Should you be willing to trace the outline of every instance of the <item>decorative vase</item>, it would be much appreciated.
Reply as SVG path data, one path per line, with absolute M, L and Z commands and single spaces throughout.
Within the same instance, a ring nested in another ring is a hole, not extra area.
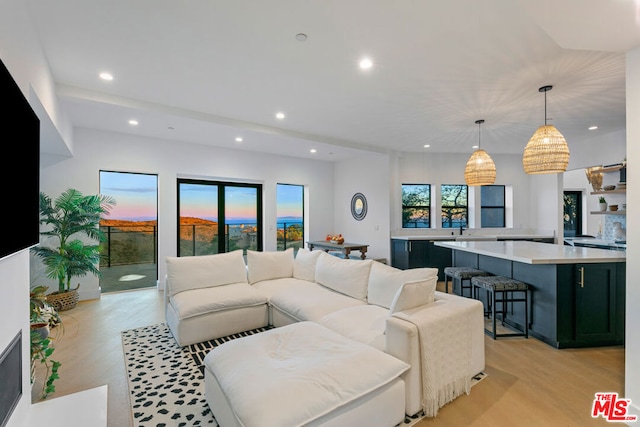
M 607 203 L 599 203 L 599 209 L 602 213 L 603 212 L 607 210 Z
M 614 240 L 624 240 L 626 237 L 626 233 L 624 229 L 622 228 L 622 224 L 619 222 L 614 222 L 613 225 Z
M 47 339 L 50 333 L 50 331 L 49 326 L 47 322 L 44 322 L 40 323 L 35 323 L 30 325 L 30 329 L 35 332 L 37 332 L 40 336 L 42 340 L 43 340 Z

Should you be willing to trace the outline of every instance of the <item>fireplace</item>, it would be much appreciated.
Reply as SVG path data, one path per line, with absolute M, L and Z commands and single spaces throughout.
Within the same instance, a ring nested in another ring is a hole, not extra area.
M 22 395 L 22 330 L 13 339 L 6 349 L 0 355 L 0 384 L 3 384 L 0 388 L 0 427 L 4 427 L 7 423 L 11 415 Z

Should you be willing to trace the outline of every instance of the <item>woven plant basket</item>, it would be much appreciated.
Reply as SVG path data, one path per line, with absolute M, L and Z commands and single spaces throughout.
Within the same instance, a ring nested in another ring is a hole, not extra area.
M 77 288 L 61 293 L 57 291 L 47 295 L 46 298 L 47 302 L 52 306 L 58 311 L 62 311 L 69 310 L 75 307 L 79 300 L 79 296 L 78 289 L 80 285 L 78 284 Z

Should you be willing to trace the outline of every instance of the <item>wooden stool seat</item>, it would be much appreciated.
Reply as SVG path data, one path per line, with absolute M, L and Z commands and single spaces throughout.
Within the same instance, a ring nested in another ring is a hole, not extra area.
M 474 277 L 483 276 L 488 276 L 489 273 L 479 269 L 468 267 L 445 267 L 444 271 L 445 277 L 445 292 L 448 293 L 448 286 L 449 278 L 451 278 L 452 286 L 452 294 L 453 292 L 453 283 L 454 279 L 458 279 L 460 282 L 460 295 L 464 297 L 464 289 L 469 289 L 470 295 L 468 296 L 472 297 L 472 288 L 470 280 Z M 463 285 L 465 281 L 469 282 L 468 286 Z
M 498 337 L 511 336 L 523 336 L 528 339 L 528 297 L 529 285 L 523 282 L 504 276 L 477 276 L 470 279 L 473 289 L 473 297 L 478 300 L 478 289 L 484 289 L 490 297 L 488 300 L 489 310 L 492 320 L 492 331 L 484 330 L 495 339 Z M 496 331 L 496 322 L 497 314 L 500 313 L 502 325 L 504 325 L 507 312 L 508 304 L 512 303 L 524 302 L 524 331 L 516 333 L 504 333 L 498 334 Z M 501 303 L 501 310 L 497 310 L 497 303 Z M 521 293 L 523 296 L 516 297 L 513 293 Z

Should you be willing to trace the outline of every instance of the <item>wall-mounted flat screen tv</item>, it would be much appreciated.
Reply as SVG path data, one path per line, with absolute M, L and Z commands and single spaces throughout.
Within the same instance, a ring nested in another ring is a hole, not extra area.
M 39 243 L 39 182 L 40 160 L 40 121 L 36 114 L 4 64 L 0 59 L 0 130 L 0 145 L 3 151 L 3 161 L 0 167 L 0 196 L 2 203 L 0 210 L 0 223 L 4 231 L 0 240 L 0 260 L 19 251 L 26 249 Z

